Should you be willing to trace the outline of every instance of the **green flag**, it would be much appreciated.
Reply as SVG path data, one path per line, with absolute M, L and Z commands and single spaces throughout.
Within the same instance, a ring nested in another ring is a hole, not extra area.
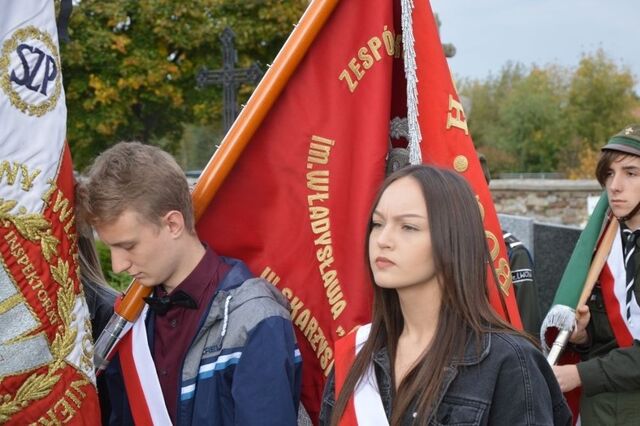
M 603 192 L 596 206 L 578 240 L 560 282 L 551 307 L 543 322 L 541 329 L 541 341 L 544 348 L 548 351 L 548 343 L 545 338 L 546 330 L 553 327 L 564 330 L 572 330 L 575 320 L 575 312 L 586 280 L 593 255 L 607 216 L 608 206 L 608 198 L 606 192 Z

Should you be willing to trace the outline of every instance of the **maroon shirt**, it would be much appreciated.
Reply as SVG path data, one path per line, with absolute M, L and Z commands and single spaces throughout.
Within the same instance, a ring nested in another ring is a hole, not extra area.
M 206 253 L 195 268 L 186 279 L 174 289 L 183 291 L 193 298 L 197 305 L 197 309 L 190 309 L 178 306 L 172 306 L 164 316 L 156 315 L 155 320 L 153 357 L 166 406 L 171 420 L 175 424 L 178 405 L 178 396 L 179 376 L 184 359 L 191 343 L 197 333 L 201 318 L 209 312 L 206 312 L 220 282 L 231 267 L 224 263 L 221 258 L 205 245 Z M 155 286 L 155 297 L 167 296 L 167 292 L 160 286 Z

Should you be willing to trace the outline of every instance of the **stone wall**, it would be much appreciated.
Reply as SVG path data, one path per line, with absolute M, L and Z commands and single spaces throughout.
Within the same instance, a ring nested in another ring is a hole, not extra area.
M 495 206 L 498 213 L 528 217 L 539 221 L 566 225 L 581 226 L 585 224 L 589 214 L 588 206 L 589 201 L 594 202 L 602 191 L 600 185 L 594 180 L 537 179 L 493 179 L 490 184 L 490 188 Z

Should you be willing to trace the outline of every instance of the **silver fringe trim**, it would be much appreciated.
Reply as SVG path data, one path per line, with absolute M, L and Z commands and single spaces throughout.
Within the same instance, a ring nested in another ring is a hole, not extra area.
M 540 334 L 540 339 L 544 354 L 547 355 L 550 349 L 550 347 L 546 341 L 545 338 L 546 331 L 550 328 L 557 328 L 560 330 L 573 330 L 576 323 L 576 315 L 574 309 L 564 305 L 554 305 L 546 315 L 541 327 Z
M 421 164 L 422 160 L 421 156 L 420 145 L 422 138 L 418 120 L 418 100 L 417 83 L 418 81 L 416 73 L 417 66 L 416 61 L 416 55 L 414 46 L 415 42 L 413 31 L 412 14 L 414 6 L 413 0 L 401 0 L 402 14 L 401 18 L 402 24 L 403 57 L 404 61 L 405 74 L 407 82 L 407 99 L 409 138 L 409 143 L 408 145 L 410 164 Z

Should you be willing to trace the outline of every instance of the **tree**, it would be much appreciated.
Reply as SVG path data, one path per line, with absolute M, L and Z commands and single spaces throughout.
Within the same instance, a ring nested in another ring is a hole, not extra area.
M 477 80 L 463 80 L 459 85 L 461 89 L 461 94 L 471 100 L 471 108 L 468 115 L 468 122 L 476 148 L 492 161 L 488 164 L 492 170 L 498 172 L 516 168 L 515 159 L 512 155 L 496 145 L 496 140 L 501 138 L 502 130 L 500 126 L 499 107 L 509 95 L 515 85 L 525 77 L 527 70 L 522 64 L 509 62 L 502 69 L 498 76 L 489 75 L 485 81 Z
M 84 0 L 76 3 L 70 22 L 71 41 L 62 47 L 61 52 L 69 117 L 68 122 L 68 137 L 77 168 L 82 168 L 98 153 L 120 140 L 137 140 L 152 143 L 162 140 L 169 151 L 177 151 L 185 123 L 209 123 L 220 116 L 220 92 L 212 89 L 197 90 L 195 76 L 202 66 L 219 67 L 221 63 L 218 37 L 225 25 L 231 25 L 236 33 L 240 63 L 246 64 L 255 59 L 265 64 L 272 60 L 307 4 L 306 0 L 267 0 L 248 2 L 228 0 L 115 0 L 108 2 L 96 0 Z M 251 88 L 244 88 L 245 97 Z
M 512 155 L 516 159 L 517 169 L 524 172 L 541 172 L 555 170 L 559 160 L 558 155 L 570 135 L 570 129 L 565 126 L 566 120 L 566 102 L 565 69 L 549 67 L 545 69 L 534 67 L 529 74 L 514 85 L 504 100 L 498 106 L 498 121 L 501 132 L 495 136 L 496 145 Z
M 523 172 L 562 171 L 574 177 L 585 175 L 600 148 L 610 136 L 632 121 L 639 104 L 637 97 L 633 90 L 635 79 L 627 67 L 617 65 L 601 49 L 592 54 L 583 56 L 575 70 L 554 65 L 525 67 L 519 64 L 507 64 L 498 77 L 490 76 L 485 80 L 462 80 L 461 94 L 471 99 L 471 109 L 468 116 L 469 128 L 476 146 L 485 154 L 493 172 L 512 171 Z
M 593 54 L 583 56 L 573 76 L 569 93 L 569 111 L 576 136 L 580 138 L 586 146 L 592 149 L 600 148 L 610 136 L 632 121 L 632 109 L 638 102 L 633 90 L 635 82 L 634 76 L 627 66 L 619 66 L 600 49 Z

